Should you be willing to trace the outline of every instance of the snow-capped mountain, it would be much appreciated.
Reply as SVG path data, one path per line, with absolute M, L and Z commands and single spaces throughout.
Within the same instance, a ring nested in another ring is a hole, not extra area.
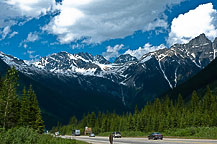
M 112 64 L 103 57 L 104 56 L 98 55 L 94 56 L 90 54 L 86 53 L 71 54 L 66 52 L 60 52 L 41 58 L 38 62 L 31 63 L 0 53 L 0 58 L 6 63 L 11 66 L 15 66 L 21 72 L 34 79 L 46 78 L 47 81 L 50 78 L 64 81 L 72 79 L 82 86 L 102 92 L 107 91 L 112 95 L 114 95 L 120 98 L 124 104 L 138 101 L 145 102 L 167 91 L 167 90 L 175 87 L 198 72 L 209 64 L 215 57 L 215 52 L 217 48 L 217 37 L 212 43 L 203 33 L 201 35 L 193 39 L 188 44 L 176 44 L 169 48 L 162 49 L 145 54 L 142 58 L 138 59 L 128 54 L 119 56 Z M 111 85 L 116 86 L 111 88 Z M 131 90 L 135 92 L 130 93 Z
M 201 35 L 193 39 L 188 44 L 176 44 L 167 50 L 167 48 L 148 53 L 138 59 L 130 55 L 120 55 L 112 64 L 100 55 L 94 56 L 90 54 L 86 53 L 71 54 L 66 52 L 60 52 L 42 58 L 38 61 L 33 63 L 28 61 L 21 60 L 12 56 L 0 52 L 0 73 L 5 72 L 8 66 L 15 66 L 21 74 L 21 80 L 23 84 L 28 86 L 31 83 L 36 91 L 39 101 L 39 103 L 44 111 L 47 119 L 53 120 L 57 118 L 59 122 L 63 119 L 68 120 L 69 116 L 74 115 L 79 116 L 80 113 L 84 113 L 92 111 L 96 111 L 115 110 L 121 112 L 125 109 L 134 108 L 135 105 L 141 107 L 149 101 L 161 95 L 170 89 L 174 88 L 188 79 L 204 68 L 215 58 L 217 49 L 217 37 L 212 43 L 203 33 Z
M 137 60 L 137 58 L 132 56 L 129 54 L 123 54 L 125 55 L 121 55 L 117 58 L 115 58 L 117 59 L 113 62 L 117 64 L 131 62 L 136 62 Z

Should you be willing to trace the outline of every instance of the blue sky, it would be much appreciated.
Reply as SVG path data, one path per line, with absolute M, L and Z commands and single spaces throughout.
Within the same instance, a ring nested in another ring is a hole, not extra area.
M 130 54 L 138 58 L 147 52 L 167 47 L 167 48 L 176 43 L 184 43 L 204 32 L 211 41 L 217 36 L 217 4 L 216 0 L 108 0 L 57 0 L 0 0 L 0 51 L 17 57 L 21 59 L 30 60 L 37 60 L 50 54 L 62 51 L 66 51 L 70 53 L 87 52 L 94 55 L 101 54 L 111 61 L 121 54 Z

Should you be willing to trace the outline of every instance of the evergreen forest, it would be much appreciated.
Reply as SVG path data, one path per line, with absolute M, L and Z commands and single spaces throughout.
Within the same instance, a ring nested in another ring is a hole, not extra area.
M 59 125 L 53 128 L 54 131 L 59 130 L 63 133 L 71 133 L 72 129 L 79 129 L 83 130 L 87 126 L 92 128 L 93 132 L 97 134 L 101 133 L 117 131 L 124 132 L 138 131 L 144 133 L 157 131 L 162 132 L 166 131 L 170 129 L 182 129 L 192 127 L 217 127 L 217 100 L 215 95 L 210 90 L 209 86 L 207 86 L 205 94 L 201 96 L 198 96 L 197 92 L 193 91 L 190 101 L 186 102 L 183 99 L 180 93 L 175 101 L 171 99 L 167 96 L 163 99 L 156 98 L 153 103 L 148 103 L 144 108 L 140 110 L 136 107 L 134 113 L 125 113 L 121 115 L 116 114 L 115 112 L 111 113 L 107 112 L 108 113 L 95 113 L 93 112 L 83 116 L 83 119 L 79 121 L 73 116 L 67 126 L 63 126 Z

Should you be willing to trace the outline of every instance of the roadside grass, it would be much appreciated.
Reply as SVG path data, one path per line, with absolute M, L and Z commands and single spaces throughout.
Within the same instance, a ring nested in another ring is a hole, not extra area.
M 50 135 L 43 135 L 45 134 L 41 135 L 38 142 L 36 143 L 39 144 L 88 144 L 88 143 L 80 141 L 69 139 L 60 138 L 54 137 Z
M 162 133 L 164 137 L 169 137 L 186 138 L 192 138 L 213 139 L 217 139 L 217 127 L 187 127 L 189 128 L 177 129 L 172 129 L 166 130 L 162 132 L 160 130 L 160 133 Z M 124 137 L 146 137 L 153 132 L 149 132 L 133 131 L 120 131 L 123 138 Z M 100 136 L 108 136 L 113 132 L 106 132 L 102 133 L 97 134 Z
M 187 138 L 202 138 L 213 139 L 217 139 L 217 127 L 190 127 L 188 128 L 179 129 L 175 129 L 165 130 L 163 133 L 163 135 L 168 136 L 182 137 Z
M 13 128 L 6 131 L 2 129 L 0 129 L 0 143 L 3 144 L 89 144 L 87 143 L 78 141 L 69 139 L 57 138 L 50 135 L 43 134 L 39 134 L 34 130 L 30 128 L 18 127 L 20 128 Z

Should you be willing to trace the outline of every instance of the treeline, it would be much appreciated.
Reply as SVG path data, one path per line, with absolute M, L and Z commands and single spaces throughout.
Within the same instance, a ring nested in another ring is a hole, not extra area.
M 126 113 L 122 115 L 117 115 L 114 111 L 114 113 L 100 113 L 95 114 L 94 112 L 88 114 L 84 116 L 82 120 L 78 122 L 78 120 L 74 117 L 71 118 L 69 125 L 65 126 L 58 126 L 53 129 L 58 130 L 63 133 L 67 133 L 70 134 L 72 129 L 79 129 L 84 130 L 84 127 L 87 126 L 92 128 L 94 133 L 99 133 L 117 131 L 139 131 L 144 132 L 159 131 L 161 132 L 165 130 L 176 128 L 199 127 L 210 127 L 217 126 L 217 101 L 216 97 L 211 92 L 208 86 L 206 92 L 203 97 L 199 97 L 196 91 L 193 92 L 190 102 L 185 103 L 181 95 L 179 95 L 177 100 L 173 101 L 167 96 L 165 99 L 161 100 L 157 98 L 153 103 L 148 103 L 142 110 L 138 110 L 136 106 L 134 113 Z
M 43 121 L 41 115 L 40 109 L 38 105 L 37 97 L 32 88 L 32 86 L 31 85 L 27 91 L 24 87 L 23 92 L 21 95 L 18 95 L 18 74 L 17 70 L 13 67 L 13 68 L 9 69 L 4 78 L 0 76 L 0 128 L 2 128 L 6 130 L 16 127 L 27 127 L 32 128 L 36 130 L 40 133 L 43 133 L 44 129 L 44 126 Z

